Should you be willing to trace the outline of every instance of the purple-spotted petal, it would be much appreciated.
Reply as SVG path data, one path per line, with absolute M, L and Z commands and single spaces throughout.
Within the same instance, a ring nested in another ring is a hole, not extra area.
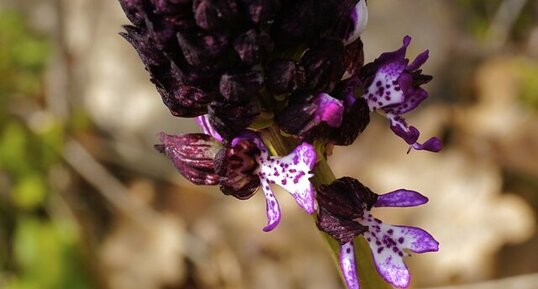
M 398 86 L 401 90 L 403 96 L 404 94 L 404 100 L 399 103 L 382 108 L 387 113 L 401 115 L 410 111 L 416 108 L 423 101 L 428 97 L 428 93 L 423 89 L 419 87 L 414 87 L 414 82 L 415 80 L 412 74 L 405 72 L 398 78 Z
M 286 156 L 282 157 L 271 157 L 261 149 L 262 152 L 258 160 L 260 165 L 260 169 L 259 173 L 260 178 L 276 184 L 288 191 L 296 201 L 300 207 L 310 214 L 314 213 L 316 209 L 315 204 L 315 190 L 309 179 L 314 175 L 309 172 L 314 168 L 316 161 L 316 155 L 314 147 L 307 143 L 303 143 Z
M 399 288 L 404 288 L 408 287 L 410 280 L 410 274 L 403 260 L 404 256 L 410 256 L 404 250 L 409 250 L 416 253 L 421 253 L 434 251 L 438 251 L 439 243 L 427 232 L 419 228 L 403 226 L 396 226 L 385 224 L 369 215 L 357 220 L 361 224 L 369 227 L 369 231 L 364 233 L 364 236 L 368 242 L 372 252 L 376 268 L 382 277 L 388 282 Z
M 419 193 L 415 191 L 409 190 L 401 189 L 381 195 L 379 195 L 377 201 L 374 206 L 377 207 L 409 207 L 416 206 L 424 204 L 428 202 L 428 198 Z
M 260 181 L 264 194 L 266 201 L 266 207 L 267 225 L 263 229 L 263 231 L 268 232 L 274 229 L 279 224 L 281 217 L 280 207 L 277 200 L 272 191 L 268 180 L 260 177 Z
M 346 283 L 348 289 L 358 289 L 360 288 L 356 270 L 356 262 L 355 258 L 353 242 L 349 242 L 342 245 L 341 244 L 339 258 L 340 267 Z
M 402 75 L 407 64 L 407 60 L 401 59 L 387 64 L 379 68 L 372 82 L 363 96 L 368 103 L 370 111 L 374 111 L 389 106 L 401 103 L 405 101 L 405 96 L 398 82 L 399 77 Z
M 260 154 L 256 157 L 259 167 L 257 173 L 266 199 L 268 224 L 263 231 L 269 231 L 275 228 L 278 224 L 280 220 L 280 211 L 278 203 L 270 187 L 271 184 L 276 184 L 282 187 L 292 195 L 300 207 L 312 215 L 316 211 L 315 194 L 315 190 L 309 179 L 312 175 L 310 172 L 314 167 L 317 160 L 315 150 L 313 146 L 307 143 L 303 143 L 297 147 L 289 154 L 283 157 L 276 157 L 270 156 L 268 151 L 262 141 L 254 132 L 247 131 L 231 141 L 232 147 L 244 140 L 252 141 L 258 147 Z
M 197 124 L 199 125 L 204 133 L 211 136 L 219 142 L 222 142 L 222 138 L 211 124 L 208 119 L 208 115 L 206 114 L 204 115 L 198 116 L 196 119 Z

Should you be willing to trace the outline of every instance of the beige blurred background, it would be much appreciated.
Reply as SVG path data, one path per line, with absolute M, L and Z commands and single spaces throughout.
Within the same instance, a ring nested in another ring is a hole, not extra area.
M 192 121 L 172 117 L 159 98 L 133 48 L 117 34 L 128 21 L 115 0 L 0 0 L 0 289 L 219 289 L 312 289 L 343 288 L 330 255 L 311 218 L 302 212 L 288 195 L 279 194 L 284 216 L 280 227 L 269 234 L 261 231 L 265 221 L 263 196 L 258 195 L 246 202 L 223 196 L 215 187 L 195 187 L 182 178 L 168 161 L 152 149 L 158 132 L 178 133 L 198 130 Z M 369 5 L 370 20 L 363 38 L 367 62 L 383 52 L 398 48 L 404 35 L 413 36 L 409 58 L 429 48 L 431 57 L 424 70 L 435 78 L 428 86 L 430 97 L 419 110 L 409 114 L 409 122 L 420 128 L 424 136 L 440 135 L 446 145 L 442 153 L 412 152 L 407 156 L 405 144 L 390 132 L 385 119 L 375 116 L 365 133 L 350 147 L 336 148 L 331 163 L 337 176 L 355 176 L 379 194 L 402 187 L 419 191 L 431 198 L 429 204 L 420 208 L 376 211 L 387 223 L 417 225 L 429 231 L 442 243 L 440 253 L 415 255 L 407 261 L 413 276 L 412 288 L 477 289 L 538 288 L 538 238 L 535 221 L 538 210 L 538 2 L 527 0 L 465 0 L 443 1 L 421 0 L 370 0 Z

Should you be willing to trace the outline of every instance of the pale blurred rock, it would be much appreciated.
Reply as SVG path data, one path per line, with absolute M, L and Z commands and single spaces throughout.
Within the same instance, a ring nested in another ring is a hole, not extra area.
M 476 154 L 491 156 L 510 168 L 530 174 L 538 177 L 538 120 L 538 116 L 529 109 L 524 107 L 520 98 L 521 90 L 520 79 L 521 61 L 530 62 L 534 60 L 509 57 L 502 57 L 486 61 L 477 71 L 475 79 L 478 100 L 474 105 L 459 108 L 456 120 L 459 130 L 466 134 L 466 138 L 459 138 L 458 142 L 462 143 Z
M 153 222 L 151 227 L 143 227 L 127 219 L 119 220 L 111 233 L 104 242 L 100 254 L 100 258 L 107 274 L 107 279 L 111 289 L 158 289 L 165 285 L 174 284 L 180 284 L 185 277 L 184 256 L 184 229 L 182 224 L 175 216 L 159 215 Z

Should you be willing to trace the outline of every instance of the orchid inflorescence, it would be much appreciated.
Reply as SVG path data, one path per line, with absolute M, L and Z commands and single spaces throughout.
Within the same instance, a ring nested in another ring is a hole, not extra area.
M 174 116 L 195 118 L 204 132 L 178 135 L 159 134 L 161 143 L 155 146 L 158 151 L 166 155 L 185 178 L 198 185 L 218 185 L 223 193 L 243 200 L 249 198 L 261 187 L 266 200 L 267 225 L 262 230 L 271 232 L 281 221 L 280 206 L 270 186 L 275 184 L 285 189 L 308 214 L 315 214 L 317 227 L 340 243 L 340 266 L 348 288 L 359 289 L 353 241 L 359 235 L 369 243 L 377 270 L 386 281 L 402 289 L 409 285 L 410 277 L 403 260 L 408 254 L 404 249 L 419 253 L 438 250 L 438 243 L 428 233 L 418 228 L 383 224 L 370 213 L 371 207 L 405 207 L 425 204 L 428 199 L 417 192 L 403 189 L 381 195 L 376 194 L 353 178 L 344 177 L 325 184 L 314 182 L 316 167 L 326 159 L 332 145 L 351 145 L 368 125 L 371 111 L 380 112 L 388 118 L 391 130 L 405 141 L 411 149 L 438 152 L 442 147 L 437 137 L 419 143 L 419 130 L 405 122 L 403 115 L 417 107 L 429 94 L 421 87 L 433 78 L 422 73 L 421 66 L 428 59 L 428 51 L 422 52 L 411 64 L 405 56 L 411 37 L 404 37 L 402 47 L 392 52 L 383 53 L 371 63 L 364 64 L 363 45 L 360 37 L 367 23 L 367 2 L 361 0 L 118 0 L 133 25 L 126 26 L 123 35 L 136 49 L 165 104 Z M 294 145 L 287 155 L 275 155 L 271 138 L 265 137 L 268 131 L 277 132 L 280 140 Z

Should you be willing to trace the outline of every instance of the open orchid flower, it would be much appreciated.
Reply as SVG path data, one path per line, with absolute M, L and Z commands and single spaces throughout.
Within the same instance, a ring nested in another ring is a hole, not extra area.
M 365 82 L 366 90 L 362 97 L 367 101 L 370 111 L 379 111 L 383 112 L 390 122 L 390 126 L 394 133 L 403 139 L 413 148 L 417 150 L 425 150 L 437 152 L 441 149 L 441 144 L 439 139 L 434 136 L 423 143 L 419 143 L 418 140 L 420 133 L 415 127 L 407 124 L 402 115 L 416 108 L 422 101 L 428 97 L 428 93 L 419 86 L 430 81 L 432 77 L 427 75 L 423 75 L 420 66 L 425 63 L 428 58 L 428 50 L 421 53 L 410 65 L 408 60 L 405 56 L 407 48 L 411 40 L 409 36 L 403 38 L 403 46 L 399 49 L 392 52 L 384 53 L 372 63 L 365 65 L 361 71 L 361 79 Z
M 308 143 L 304 143 L 298 146 L 289 154 L 282 157 L 270 156 L 267 149 L 261 140 L 255 133 L 248 132 L 233 140 L 230 146 L 222 147 L 212 136 L 205 134 L 187 134 L 174 136 L 161 133 L 160 137 L 162 144 L 156 145 L 156 149 L 169 157 L 182 175 L 195 184 L 208 185 L 215 185 L 219 184 L 222 192 L 240 199 L 249 199 L 261 185 L 266 199 L 266 212 L 268 220 L 267 226 L 262 230 L 271 231 L 279 224 L 281 217 L 279 204 L 271 188 L 271 184 L 277 184 L 290 193 L 300 207 L 310 214 L 316 213 L 315 190 L 309 179 L 316 162 L 316 153 L 314 147 Z M 208 132 L 212 131 L 211 126 L 203 126 Z
M 398 190 L 382 195 L 377 195 L 353 178 L 346 177 L 338 179 L 329 185 L 320 186 L 317 197 L 319 208 L 317 222 L 318 228 L 332 236 L 340 243 L 340 264 L 348 289 L 359 289 L 359 283 L 356 274 L 356 267 L 353 240 L 357 235 L 363 235 L 367 241 L 372 252 L 377 271 L 389 283 L 399 288 L 407 288 L 410 282 L 410 275 L 403 259 L 409 255 L 406 250 L 417 253 L 429 252 L 438 250 L 438 242 L 428 233 L 421 229 L 413 227 L 388 225 L 373 217 L 370 211 L 372 207 L 404 207 L 417 206 L 425 203 L 429 200 L 418 192 L 407 190 Z
M 314 147 L 307 143 L 303 143 L 295 148 L 290 154 L 282 157 L 269 156 L 269 152 L 261 140 L 254 134 L 249 133 L 233 140 L 232 147 L 245 140 L 251 140 L 258 148 L 260 153 L 256 156 L 256 160 L 259 166 L 255 173 L 259 176 L 260 183 L 266 199 L 266 213 L 268 222 L 263 231 L 270 231 L 274 229 L 280 221 L 281 216 L 279 204 L 272 191 L 270 185 L 273 184 L 280 186 L 290 193 L 300 207 L 310 214 L 314 214 L 316 209 L 315 198 L 315 190 L 309 178 L 313 176 L 311 173 L 316 163 L 316 155 Z

